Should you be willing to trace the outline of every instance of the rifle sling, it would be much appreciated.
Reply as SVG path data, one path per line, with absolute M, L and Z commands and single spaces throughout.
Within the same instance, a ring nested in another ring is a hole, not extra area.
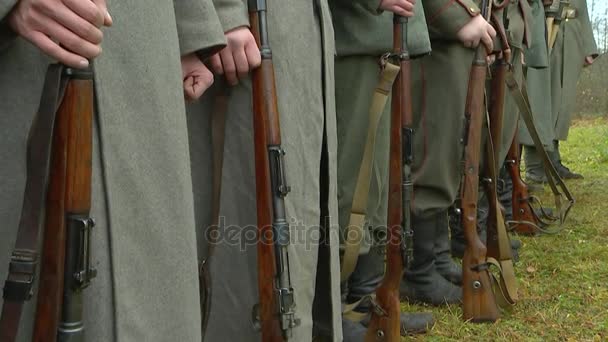
M 364 234 L 364 229 L 366 225 L 367 203 L 372 174 L 376 136 L 379 123 L 381 118 L 394 82 L 400 70 L 399 66 L 388 62 L 381 71 L 378 83 L 374 91 L 369 112 L 369 123 L 367 137 L 363 157 L 360 166 L 357 181 L 355 188 L 349 222 L 344 235 L 344 250 L 341 265 L 341 282 L 347 281 L 356 266 L 361 244 Z
M 199 276 L 201 312 L 202 318 L 201 324 L 203 341 L 210 314 L 212 295 L 212 288 L 209 263 L 218 241 L 214 240 L 217 236 L 216 232 L 219 228 L 219 217 L 220 207 L 223 159 L 225 136 L 226 117 L 228 106 L 229 96 L 229 88 L 222 87 L 221 93 L 216 95 L 214 101 L 211 116 L 212 164 L 212 221 L 208 232 L 206 231 L 203 238 L 208 238 L 207 255 L 201 258 L 199 262 Z
M 548 183 L 553 193 L 555 200 L 556 208 L 558 212 L 560 223 L 563 224 L 575 200 L 564 182 L 560 177 L 549 158 L 534 124 L 533 115 L 527 95 L 526 87 L 520 87 L 512 72 L 509 72 L 506 79 L 507 85 L 520 111 L 522 117 L 537 150 L 540 154 L 543 161 L 544 168 L 547 175 Z M 561 198 L 564 194 L 568 202 L 565 206 L 562 206 Z M 560 188 L 563 193 L 560 192 Z
M 27 144 L 27 175 L 21 214 L 15 246 L 11 256 L 8 275 L 4 287 L 2 312 L 0 318 L 0 340 L 4 342 L 11 342 L 16 340 L 22 311 L 24 303 L 32 297 L 33 287 L 39 261 L 39 250 L 41 229 L 44 225 L 44 212 L 50 164 L 54 126 L 56 114 L 64 94 L 67 79 L 63 77 L 63 65 L 53 64 L 48 66 L 41 98 L 39 108 L 30 128 Z

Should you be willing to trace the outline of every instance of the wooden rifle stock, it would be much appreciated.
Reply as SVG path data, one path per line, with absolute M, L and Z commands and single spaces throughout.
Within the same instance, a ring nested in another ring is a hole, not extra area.
M 492 289 L 486 254 L 486 247 L 479 237 L 477 231 L 477 212 L 479 172 L 482 122 L 485 111 L 484 102 L 484 95 L 487 72 L 486 52 L 484 46 L 480 45 L 476 51 L 470 74 L 465 111 L 465 115 L 468 127 L 464 153 L 465 166 L 462 184 L 461 205 L 462 221 L 466 244 L 463 259 L 463 319 L 475 322 L 494 322 L 500 317 Z M 482 15 L 487 19 L 490 13 L 490 5 L 488 0 L 483 0 L 482 5 Z
M 258 257 L 258 268 L 259 304 L 254 315 L 261 325 L 262 341 L 283 341 L 290 338 L 292 329 L 298 325 L 299 321 L 295 316 L 295 307 L 294 292 L 291 285 L 287 247 L 289 243 L 289 225 L 286 218 L 284 198 L 290 190 L 285 178 L 284 157 L 285 153 L 281 147 L 280 127 L 272 53 L 269 45 L 266 18 L 266 0 L 250 0 L 249 5 L 251 30 L 262 55 L 261 66 L 252 72 L 253 104 L 253 122 L 254 136 L 258 241 L 257 247 Z
M 530 203 L 530 196 L 527 185 L 521 177 L 520 164 L 520 159 L 521 147 L 517 140 L 517 136 L 515 136 L 508 152 L 506 163 L 508 172 L 512 181 L 513 186 L 512 197 L 512 214 L 515 224 L 514 229 L 517 233 L 527 235 L 535 235 L 539 232 L 534 228 L 540 224 L 534 213 Z
M 67 82 L 63 99 L 57 113 L 52 146 L 51 165 L 47 196 L 46 215 L 41 262 L 40 280 L 33 336 L 33 341 L 84 341 L 82 290 L 88 285 L 91 278 L 95 276 L 95 271 L 90 268 L 90 230 L 93 226 L 93 222 L 89 215 L 91 203 L 92 149 L 93 132 L 94 90 L 92 71 L 65 68 L 63 72 Z
M 411 258 L 411 240 L 412 236 L 410 216 L 410 207 L 412 192 L 411 170 L 412 158 L 412 118 L 410 59 L 407 47 L 407 18 L 395 15 L 393 29 L 393 56 L 399 60 L 400 71 L 393 85 L 391 107 L 390 153 L 389 174 L 389 194 L 387 228 L 386 266 L 385 275 L 380 285 L 376 291 L 376 301 L 379 308 L 371 311 L 372 318 L 368 326 L 365 341 L 386 341 L 393 342 L 400 341 L 400 319 L 401 315 L 399 295 L 400 283 L 404 268 Z

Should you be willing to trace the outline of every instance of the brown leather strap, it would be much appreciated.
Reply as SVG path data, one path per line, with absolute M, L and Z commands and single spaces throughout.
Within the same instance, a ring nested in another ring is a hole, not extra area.
M 520 111 L 520 116 L 524 121 L 536 148 L 541 156 L 549 185 L 553 193 L 558 216 L 557 217 L 561 224 L 564 223 L 571 208 L 574 204 L 575 200 L 568 188 L 557 172 L 549 158 L 538 133 L 534 125 L 533 116 L 524 82 L 521 88 L 519 84 L 512 73 L 508 73 L 507 80 L 507 85 Z M 542 233 L 553 234 L 558 233 L 561 229 L 552 230 L 540 229 Z M 561 203 L 564 197 L 568 203 Z
M 34 279 L 39 257 L 39 238 L 44 219 L 44 210 L 47 188 L 53 132 L 56 113 L 64 92 L 66 83 L 62 76 L 63 66 L 54 63 L 48 68 L 38 112 L 32 124 L 28 138 L 27 159 L 27 178 L 20 220 L 15 247 L 12 253 L 7 279 L 4 286 L 3 296 L 4 301 L 0 318 L 0 341 L 7 342 L 15 341 L 18 333 L 19 323 L 24 302 L 31 298 Z
M 222 171 L 225 134 L 226 116 L 229 98 L 229 88 L 220 86 L 224 92 L 219 94 L 215 97 L 213 111 L 211 115 L 212 163 L 212 221 L 209 230 L 205 236 L 208 240 L 208 244 L 207 255 L 200 260 L 199 267 L 199 277 L 201 309 L 202 319 L 201 324 L 203 341 L 210 314 L 212 295 L 212 288 L 209 264 L 210 258 L 212 257 L 217 241 L 215 240 L 219 222 Z

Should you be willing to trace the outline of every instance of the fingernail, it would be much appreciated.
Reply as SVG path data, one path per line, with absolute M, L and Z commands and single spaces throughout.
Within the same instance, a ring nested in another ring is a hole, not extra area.
M 84 59 L 80 61 L 79 64 L 80 67 L 85 68 L 89 66 L 89 61 L 85 59 Z
M 111 16 L 107 10 L 106 11 L 105 16 L 107 20 L 111 25 L 113 22 L 113 20 Z

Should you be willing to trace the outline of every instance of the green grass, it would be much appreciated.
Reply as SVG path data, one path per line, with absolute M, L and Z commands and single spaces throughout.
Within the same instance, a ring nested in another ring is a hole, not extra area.
M 427 335 L 410 338 L 433 341 L 465 340 L 476 341 L 608 341 L 608 117 L 593 117 L 576 121 L 572 127 L 568 141 L 561 146 L 562 157 L 564 164 L 586 176 L 584 180 L 571 181 L 567 183 L 577 202 L 573 208 L 562 232 L 555 236 L 521 237 L 523 244 L 520 254 L 520 262 L 515 266 L 520 288 L 520 301 L 495 324 L 476 324 L 462 322 L 461 308 L 455 305 L 441 308 L 435 308 L 403 304 L 403 311 L 432 311 L 437 321 L 436 325 Z M 547 189 L 543 197 L 548 205 L 551 197 Z

